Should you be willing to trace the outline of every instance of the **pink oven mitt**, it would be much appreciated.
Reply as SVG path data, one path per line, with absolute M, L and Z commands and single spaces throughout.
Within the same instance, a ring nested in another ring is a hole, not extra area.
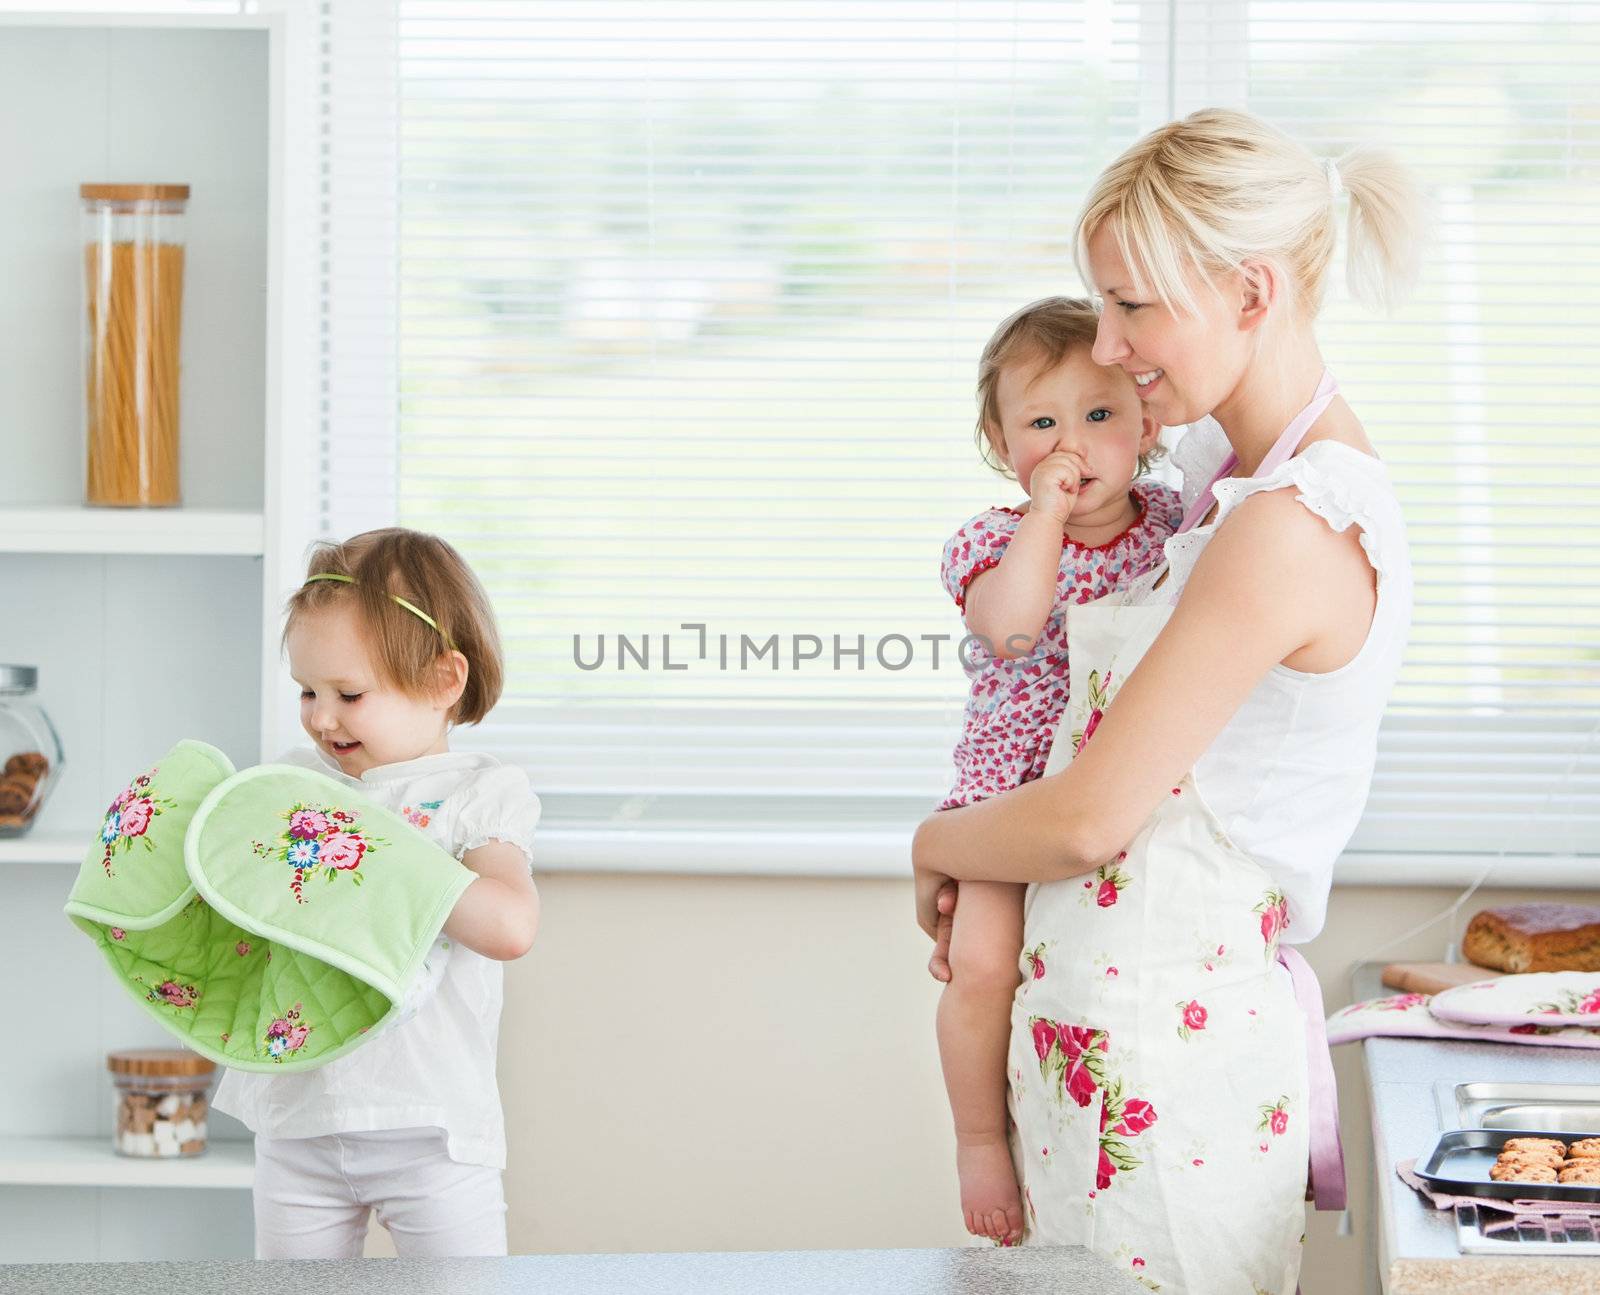
M 1516 1017 L 1514 1024 L 1481 1023 L 1444 1019 L 1430 1010 L 1430 1003 L 1446 995 L 1431 996 L 1418 993 L 1403 993 L 1357 1003 L 1331 1014 L 1326 1025 L 1330 1045 L 1376 1036 L 1415 1037 L 1549 1045 L 1567 1047 L 1600 1048 L 1600 1027 L 1539 1023 L 1538 1018 Z M 1527 979 L 1510 975 L 1506 980 Z
M 1503 1025 L 1507 1027 L 1573 1025 L 1600 1028 L 1600 973 L 1565 971 L 1508 975 L 1494 980 L 1461 985 L 1434 995 L 1428 1007 L 1432 1015 L 1442 1020 L 1465 1024 Z

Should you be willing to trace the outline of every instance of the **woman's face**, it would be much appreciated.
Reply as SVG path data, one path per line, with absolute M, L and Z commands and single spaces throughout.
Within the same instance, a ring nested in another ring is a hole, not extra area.
M 1132 377 L 1145 411 L 1164 427 L 1191 423 L 1217 410 L 1235 389 L 1253 353 L 1254 328 L 1243 326 L 1244 284 L 1237 273 L 1217 282 L 1214 291 L 1202 282 L 1193 286 L 1198 312 L 1189 317 L 1157 301 L 1141 298 L 1134 294 L 1134 278 L 1123 259 L 1109 220 L 1096 230 L 1087 243 L 1088 267 L 1093 288 L 1104 300 L 1093 358 L 1097 364 L 1120 367 Z

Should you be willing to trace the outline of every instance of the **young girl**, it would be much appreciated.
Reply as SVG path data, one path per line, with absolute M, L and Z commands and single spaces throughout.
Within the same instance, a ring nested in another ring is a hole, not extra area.
M 354 1053 L 316 1069 L 279 1076 L 227 1071 L 213 1101 L 217 1109 L 240 1118 L 256 1135 L 254 1198 L 257 1259 L 359 1257 L 372 1208 L 404 1257 L 505 1256 L 504 1125 L 494 1072 L 504 963 L 525 954 L 537 930 L 540 902 L 530 873 L 531 841 L 541 808 L 524 771 L 483 755 L 449 751 L 450 728 L 482 720 L 500 696 L 502 652 L 491 607 L 476 577 L 451 546 L 434 536 L 397 528 L 369 532 L 315 551 L 304 584 L 289 600 L 283 640 L 301 696 L 301 722 L 312 743 L 280 760 L 316 769 L 391 808 L 478 874 L 448 918 L 417 990 L 408 995 L 395 1024 Z
M 1091 302 L 1053 296 L 1026 306 L 1001 324 L 980 360 L 978 440 L 987 460 L 1027 487 L 1030 497 L 1021 509 L 991 508 L 965 523 L 944 547 L 943 580 L 972 633 L 989 646 L 972 678 L 963 734 L 955 750 L 956 781 L 941 810 L 966 805 L 1040 776 L 1069 695 L 1065 608 L 1117 590 L 1157 563 L 1183 512 L 1177 494 L 1159 483 L 1135 480 L 1157 449 L 1158 424 L 1142 411 L 1133 379 L 1090 359 L 1099 320 Z M 955 1122 L 962 1209 L 969 1232 L 1009 1243 L 1021 1237 L 1024 1219 L 1008 1144 L 1004 1072 L 1012 999 L 1020 977 L 1024 888 L 1002 883 L 964 886 L 937 1020 L 942 1063 Z
M 1337 243 L 1337 211 L 1348 197 L 1350 279 L 1359 296 L 1392 300 L 1413 273 L 1421 215 L 1415 187 L 1401 167 L 1369 149 L 1324 162 L 1268 124 L 1240 111 L 1206 110 L 1151 132 L 1106 169 L 1093 187 L 1075 237 L 1085 278 L 1104 298 L 1093 358 L 1130 374 L 1146 412 L 1168 427 L 1213 416 L 1226 439 L 1205 462 L 1200 493 L 1166 548 L 1166 561 L 1121 593 L 1070 611 L 1074 685 L 1062 731 L 1083 731 L 1081 743 L 1060 742 L 1037 781 L 923 821 L 913 843 L 919 922 L 936 934 L 960 880 L 958 914 L 972 882 L 1031 882 L 1023 939 L 1040 969 L 1013 1003 L 1008 1097 L 1031 1244 L 1085 1246 L 1164 1295 L 1227 1291 L 1291 1295 L 1298 1285 L 1308 1180 L 1320 1208 L 1344 1203 L 1333 1078 L 1316 980 L 1294 947 L 1322 928 L 1334 865 L 1360 819 L 1373 773 L 1379 725 L 1405 649 L 1413 588 L 1402 514 L 1386 469 L 1325 365 L 1313 326 Z

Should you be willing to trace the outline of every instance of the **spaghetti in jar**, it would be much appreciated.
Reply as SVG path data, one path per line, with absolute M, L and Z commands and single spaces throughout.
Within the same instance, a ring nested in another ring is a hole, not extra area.
M 85 227 L 84 276 L 86 312 L 86 502 L 114 506 L 179 505 L 179 363 L 184 262 L 183 219 L 190 187 L 176 184 L 86 184 L 81 187 Z

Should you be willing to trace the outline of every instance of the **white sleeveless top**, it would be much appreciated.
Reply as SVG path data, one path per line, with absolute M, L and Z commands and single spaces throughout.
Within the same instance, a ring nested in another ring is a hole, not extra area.
M 1379 725 L 1400 667 L 1412 619 L 1413 579 L 1403 517 L 1385 464 L 1340 442 L 1317 441 L 1262 478 L 1225 478 L 1213 486 L 1218 507 L 1212 522 L 1167 540 L 1166 554 L 1172 572 L 1160 595 L 1180 592 L 1206 544 L 1242 500 L 1258 492 L 1295 486 L 1297 499 L 1337 531 L 1359 526 L 1362 546 L 1378 576 L 1377 605 L 1368 635 L 1356 657 L 1338 670 L 1316 675 L 1276 665 L 1250 694 L 1194 767 L 1194 783 L 1233 841 L 1273 875 L 1288 900 L 1287 944 L 1308 942 L 1323 928 L 1334 866 L 1357 826 L 1366 804 L 1374 769 Z M 1184 472 L 1186 507 L 1210 481 L 1230 448 L 1221 427 L 1209 418 L 1195 425 L 1173 450 L 1172 463 Z

